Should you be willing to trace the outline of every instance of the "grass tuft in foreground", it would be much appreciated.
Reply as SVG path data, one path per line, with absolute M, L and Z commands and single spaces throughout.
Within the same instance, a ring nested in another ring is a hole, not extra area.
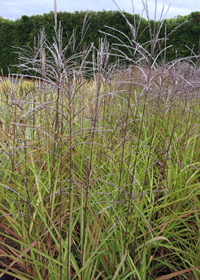
M 67 59 L 65 53 L 67 49 L 74 46 L 73 35 L 66 47 L 62 47 L 62 32 L 61 25 L 55 33 L 54 45 L 49 44 L 43 31 L 38 44 L 30 55 L 25 49 L 21 54 L 21 68 L 30 72 L 29 77 L 34 78 L 40 76 L 40 82 L 34 79 L 31 83 L 12 83 L 1 81 L 0 146 L 1 144 L 0 197 L 0 256 L 1 262 L 0 277 L 6 273 L 20 279 L 137 279 L 199 279 L 200 271 L 200 257 L 199 253 L 200 227 L 199 213 L 200 205 L 200 147 L 199 134 L 200 130 L 199 99 L 199 67 L 194 62 L 194 57 L 182 62 L 178 60 L 161 66 L 156 61 L 157 55 L 151 52 L 148 64 L 141 64 L 141 60 L 149 55 L 142 46 L 132 46 L 135 53 L 134 65 L 123 69 L 114 64 L 109 64 L 109 45 L 106 40 L 101 40 L 97 49 L 92 45 Z M 93 51 L 93 62 L 88 62 L 88 56 Z

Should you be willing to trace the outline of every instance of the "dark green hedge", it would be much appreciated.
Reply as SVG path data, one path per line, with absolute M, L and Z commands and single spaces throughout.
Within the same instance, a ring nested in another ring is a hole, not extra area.
M 51 13 L 40 15 L 35 15 L 30 17 L 24 16 L 15 21 L 11 21 L 0 18 L 0 68 L 4 75 L 8 75 L 8 73 L 15 73 L 19 70 L 12 65 L 18 64 L 18 57 L 13 47 L 24 47 L 28 46 L 33 47 L 34 43 L 34 38 L 37 38 L 39 31 L 43 28 L 45 28 L 47 39 L 51 42 L 54 35 L 54 12 L 49 12 Z M 168 34 L 180 24 L 187 20 L 183 25 L 170 35 L 167 45 L 173 45 L 173 47 L 167 51 L 166 56 L 168 61 L 178 57 L 183 57 L 191 55 L 191 51 L 185 47 L 186 45 L 190 48 L 197 54 L 199 53 L 200 23 L 200 12 L 194 12 L 187 16 L 181 16 L 165 21 L 161 30 L 160 38 L 164 37 L 166 24 Z M 105 25 L 112 27 L 125 33 L 130 38 L 132 38 L 130 29 L 122 15 L 117 11 L 104 11 L 100 12 L 89 12 L 88 16 L 90 24 L 82 45 L 94 42 L 95 47 L 98 47 L 99 38 L 104 36 L 104 34 L 99 33 L 99 30 L 110 33 L 117 36 L 126 43 L 129 44 L 127 39 L 121 34 L 113 30 L 107 28 Z M 71 13 L 65 12 L 58 12 L 58 22 L 61 22 L 63 29 L 63 45 L 66 45 L 68 41 L 68 37 L 70 37 L 74 28 L 76 31 L 77 46 L 81 39 L 82 33 L 82 28 L 85 15 L 84 11 Z M 140 29 L 138 34 L 143 34 L 138 39 L 141 44 L 150 40 L 150 36 L 148 27 L 148 22 L 142 18 L 141 20 Z M 134 23 L 134 19 L 132 15 L 124 12 L 125 15 L 132 25 Z M 110 36 L 107 36 L 110 44 L 117 43 L 117 40 Z M 136 21 L 138 22 L 140 18 L 136 14 Z M 154 22 L 150 21 L 153 29 Z M 129 56 L 128 51 L 124 49 L 124 50 Z M 165 46 L 162 44 L 161 48 Z

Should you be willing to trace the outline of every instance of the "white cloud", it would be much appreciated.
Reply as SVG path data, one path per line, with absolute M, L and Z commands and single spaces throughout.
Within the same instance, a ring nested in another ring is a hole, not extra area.
M 40 14 L 47 13 L 54 10 L 54 0 L 20 0 L 16 1 L 12 0 L 0 0 L 0 16 L 14 20 L 24 15 L 30 16 L 34 14 Z M 91 10 L 96 11 L 105 9 L 106 10 L 117 10 L 116 6 L 112 0 L 75 0 L 77 1 L 69 0 L 57 0 L 57 10 L 60 11 L 67 11 L 67 12 Z M 167 15 L 167 18 L 171 18 L 180 15 L 187 15 L 194 11 L 200 11 L 200 0 L 157 0 L 157 19 L 158 19 L 162 9 L 163 4 L 165 4 L 165 11 L 172 1 L 172 4 Z M 132 7 L 131 0 L 115 0 L 121 9 L 132 14 Z M 143 7 L 142 0 L 133 0 L 135 8 L 135 13 L 141 14 Z M 150 18 L 154 19 L 155 0 L 148 0 L 148 5 Z

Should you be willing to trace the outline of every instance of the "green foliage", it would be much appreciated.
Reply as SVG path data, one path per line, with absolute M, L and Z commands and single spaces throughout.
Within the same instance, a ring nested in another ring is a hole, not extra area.
M 137 64 L 127 69 L 110 69 L 105 62 L 108 56 L 107 42 L 102 40 L 97 50 L 89 47 L 81 54 L 81 63 L 77 66 L 75 56 L 70 57 L 70 63 L 66 63 L 65 55 L 66 48 L 62 48 L 62 30 L 57 29 L 53 46 L 45 38 L 45 34 L 41 33 L 38 50 L 46 50 L 45 68 L 41 67 L 40 57 L 24 57 L 30 52 L 25 49 L 21 50 L 25 70 L 31 69 L 40 74 L 46 83 L 35 81 L 11 84 L 9 79 L 0 82 L 0 143 L 1 147 L 0 192 L 0 237 L 1 257 L 0 277 L 6 273 L 23 280 L 34 279 L 48 280 L 139 279 L 163 280 L 178 276 L 193 280 L 198 280 L 200 274 L 199 233 L 200 191 L 199 187 L 200 155 L 200 147 L 199 134 L 200 130 L 198 68 L 193 67 L 192 61 L 183 63 L 173 62 L 154 69 Z M 95 72 L 89 81 L 84 78 L 90 70 L 85 66 L 89 51 L 93 52 L 95 59 L 91 67 Z
M 67 21 L 63 12 L 58 15 L 64 26 L 53 30 L 53 13 L 28 18 L 24 16 L 14 23 L 10 22 L 2 27 L 17 27 L 15 39 L 20 45 L 27 35 L 26 45 L 19 53 L 21 71 L 28 73 L 32 81 L 17 80 L 0 80 L 0 216 L 0 249 L 1 255 L 0 278 L 6 273 L 23 280 L 34 279 L 48 280 L 141 279 L 163 280 L 178 277 L 194 280 L 199 280 L 200 270 L 199 242 L 200 236 L 199 228 L 200 196 L 199 181 L 200 161 L 199 72 L 198 57 L 182 61 L 176 60 L 161 65 L 156 62 L 162 59 L 163 22 L 146 21 L 136 16 L 136 22 L 126 13 L 126 18 L 118 12 L 110 12 L 107 19 L 107 12 L 89 13 L 90 26 L 84 12 L 69 14 Z M 95 42 L 99 47 L 91 45 L 82 25 L 92 34 L 94 27 L 103 24 L 104 19 L 110 25 L 97 34 L 110 38 L 111 46 L 105 38 Z M 182 23 L 181 40 L 186 40 L 187 26 L 193 26 L 195 33 L 198 27 L 192 25 L 191 21 L 184 23 L 185 18 L 178 17 L 170 21 L 170 31 Z M 32 40 L 37 27 L 39 32 L 44 17 L 47 25 L 33 45 Z M 118 67 L 125 59 L 129 64 L 132 58 L 131 67 L 122 68 Z M 181 47 L 176 51 L 176 56 L 182 56 Z M 131 25 L 138 27 L 138 33 L 134 33 Z M 35 31 L 31 28 L 33 18 L 35 22 Z M 112 47 L 119 47 L 117 56 Z M 71 34 L 66 34 L 68 24 Z M 33 78 L 42 76 L 42 81 Z M 55 38 L 49 38 L 51 31 Z M 118 30 L 122 24 L 122 32 Z M 141 58 L 146 62 L 142 65 Z M 83 22 L 81 27 L 79 20 Z M 75 25 L 77 30 L 73 31 Z
M 19 19 L 15 21 L 11 21 L 0 18 L 0 45 L 1 49 L 0 60 L 0 68 L 7 77 L 9 68 L 11 72 L 16 72 L 17 68 L 12 66 L 18 64 L 18 55 L 12 52 L 16 50 L 12 47 L 23 47 L 28 45 L 33 48 L 34 44 L 34 40 L 38 35 L 41 29 L 44 28 L 49 42 L 53 42 L 52 39 L 54 32 L 53 28 L 54 24 L 54 13 L 52 12 L 47 14 L 30 16 L 30 17 L 24 15 Z M 160 32 L 160 39 L 165 37 L 165 24 L 167 29 L 167 34 L 169 34 L 181 24 L 184 24 L 170 35 L 169 39 L 167 41 L 167 46 L 174 45 L 166 52 L 166 60 L 170 61 L 176 58 L 179 58 L 191 55 L 191 48 L 195 53 L 199 53 L 199 39 L 200 35 L 199 22 L 199 12 L 194 12 L 187 16 L 179 16 L 169 20 L 165 20 Z M 121 31 L 130 38 L 131 34 L 130 29 L 126 23 L 125 19 L 121 15 L 119 11 L 103 11 L 99 12 L 89 12 L 89 25 L 83 41 L 82 42 L 82 46 L 92 43 L 97 47 L 99 42 L 99 38 L 103 36 L 99 31 L 109 32 L 112 35 L 116 36 L 127 44 L 128 42 L 127 38 L 113 30 L 108 29 L 104 26 L 109 26 Z M 77 30 L 75 35 L 77 43 L 82 41 L 82 30 L 84 18 L 86 12 L 76 12 L 73 13 L 65 12 L 60 12 L 57 14 L 59 23 L 61 21 L 63 29 L 63 45 L 66 45 L 74 30 Z M 142 18 L 141 21 L 138 32 L 139 36 L 137 41 L 142 44 L 152 39 L 149 35 L 148 24 L 147 20 Z M 134 25 L 134 18 L 131 14 L 124 12 L 124 14 L 131 24 Z M 109 36 L 109 41 L 110 45 L 117 42 L 113 37 Z M 140 19 L 139 15 L 135 15 L 136 23 L 138 23 Z M 65 55 L 68 57 L 72 54 L 68 51 Z M 123 50 L 128 56 L 128 51 L 124 49 Z M 153 27 L 154 22 L 150 21 Z M 190 49 L 186 48 L 187 45 Z

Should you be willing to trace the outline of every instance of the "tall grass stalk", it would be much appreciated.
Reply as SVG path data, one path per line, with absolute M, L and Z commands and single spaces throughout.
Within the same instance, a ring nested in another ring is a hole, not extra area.
M 147 1 L 143 1 L 143 13 L 147 15 L 150 40 L 143 45 L 139 44 L 139 29 L 141 21 L 137 21 L 133 8 L 134 25 L 132 26 L 121 10 L 120 11 L 131 31 L 133 37 L 129 38 L 119 30 L 109 27 L 128 39 L 128 45 L 115 35 L 116 43 L 110 46 L 108 32 L 99 41 L 99 46 L 84 46 L 84 36 L 89 25 L 87 12 L 83 23 L 82 40 L 77 46 L 74 31 L 70 37 L 67 45 L 63 47 L 61 23 L 57 25 L 56 6 L 55 0 L 55 34 L 52 45 L 47 39 L 44 30 L 41 31 L 33 49 L 19 49 L 21 83 L 13 80 L 0 81 L 0 143 L 1 147 L 0 194 L 0 259 L 0 276 L 11 275 L 20 279 L 75 279 L 163 279 L 199 279 L 200 272 L 199 243 L 199 195 L 200 148 L 199 141 L 199 55 L 192 53 L 191 57 L 170 62 L 165 61 L 167 30 L 164 38 L 160 38 L 161 31 L 164 26 L 163 10 L 157 25 L 152 26 L 149 19 Z M 116 56 L 116 62 L 111 63 L 111 56 Z M 130 57 L 124 53 L 123 47 L 129 51 Z M 127 66 L 122 68 L 122 62 L 127 61 Z M 71 57 L 65 56 L 70 48 Z M 34 81 L 26 81 L 27 76 Z M 157 15 L 155 1 L 155 20 Z

